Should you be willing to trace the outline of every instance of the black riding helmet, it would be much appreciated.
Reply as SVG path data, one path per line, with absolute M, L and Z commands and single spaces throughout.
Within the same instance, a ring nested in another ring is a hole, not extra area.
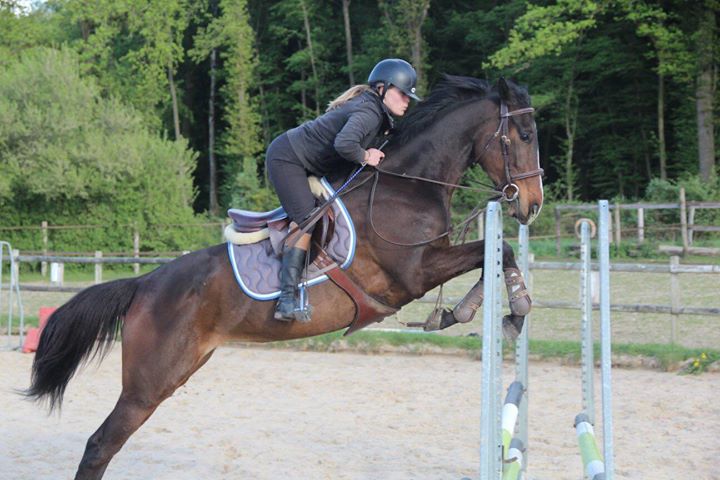
M 385 91 L 391 86 L 395 86 L 412 99 L 417 100 L 421 100 L 416 94 L 416 89 L 417 75 L 415 69 L 407 62 L 401 59 L 384 59 L 375 65 L 368 78 L 368 83 L 375 88 L 375 84 L 382 83 L 385 85 Z

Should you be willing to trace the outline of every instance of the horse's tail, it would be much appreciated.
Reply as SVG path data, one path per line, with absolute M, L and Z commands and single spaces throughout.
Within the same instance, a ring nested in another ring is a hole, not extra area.
M 32 366 L 31 385 L 23 394 L 37 401 L 48 398 L 50 412 L 61 405 L 64 392 L 68 383 L 82 363 L 98 355 L 100 360 L 107 354 L 114 341 L 121 326 L 124 316 L 130 308 L 139 285 L 138 278 L 117 280 L 90 287 L 80 292 L 52 314 L 43 330 Z

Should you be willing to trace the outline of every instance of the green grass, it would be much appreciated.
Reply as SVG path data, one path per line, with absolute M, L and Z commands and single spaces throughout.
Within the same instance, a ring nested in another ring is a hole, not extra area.
M 305 339 L 271 343 L 268 347 L 324 352 L 347 351 L 355 351 L 363 353 L 384 353 L 389 351 L 416 354 L 463 354 L 480 359 L 483 341 L 477 336 L 456 337 L 422 333 L 360 331 L 345 338 L 338 332 Z M 619 356 L 638 357 L 654 360 L 653 364 L 664 370 L 672 369 L 680 363 L 688 359 L 697 358 L 703 353 L 714 358 L 720 357 L 720 350 L 689 348 L 676 345 L 644 344 L 612 344 L 614 358 Z M 545 340 L 531 340 L 529 346 L 530 354 L 533 358 L 545 360 L 561 360 L 565 363 L 579 364 L 581 357 L 580 343 L 571 341 Z M 506 358 L 513 357 L 514 347 L 506 344 L 503 349 Z M 594 343 L 594 354 L 596 361 L 600 358 L 600 343 Z M 614 364 L 624 364 L 614 359 Z M 632 366 L 634 362 L 627 362 L 627 366 Z
M 78 265 L 66 264 L 64 270 L 64 281 L 68 283 L 92 283 L 94 280 L 94 265 Z M 132 265 L 104 265 L 102 275 L 103 281 L 107 281 L 135 276 Z M 22 269 L 20 275 L 21 283 L 44 282 L 49 282 L 49 272 L 44 278 L 39 271 Z M 140 265 L 140 274 L 145 274 L 159 267 L 161 265 L 149 264 Z
M 465 355 L 480 360 L 482 348 L 482 339 L 478 336 L 450 336 L 427 333 L 407 333 L 365 330 L 344 337 L 341 331 L 309 338 L 287 341 L 274 342 L 264 345 L 271 348 L 324 352 L 349 351 L 368 354 L 397 353 L 421 355 L 436 354 Z M 674 345 L 648 344 L 616 344 L 612 345 L 614 364 L 624 366 L 654 365 L 663 370 L 672 370 L 686 360 L 699 358 L 703 353 L 712 358 L 720 358 L 720 350 L 691 348 Z M 564 363 L 579 364 L 581 357 L 580 343 L 576 341 L 558 340 L 531 340 L 529 346 L 531 358 L 551 361 L 558 360 Z M 29 316 L 25 318 L 26 328 L 37 326 L 38 317 Z M 515 355 L 513 346 L 505 344 L 504 355 L 509 360 Z M 649 359 L 649 362 L 618 361 L 617 358 L 622 356 L 637 359 Z M 0 316 L 0 332 L 5 333 L 7 322 L 7 316 Z M 594 351 L 596 362 L 600 357 L 600 344 L 595 342 Z M 17 331 L 18 321 L 15 317 L 14 324 Z

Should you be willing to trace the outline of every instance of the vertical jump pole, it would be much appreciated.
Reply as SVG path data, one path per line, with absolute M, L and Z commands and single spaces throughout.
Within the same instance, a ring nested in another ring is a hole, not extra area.
M 593 334 L 593 311 L 591 282 L 592 278 L 590 225 L 588 221 L 581 221 L 580 230 L 581 244 L 580 248 L 581 264 L 581 278 L 580 291 L 582 306 L 581 341 L 581 365 L 582 387 L 582 410 L 588 418 L 590 424 L 595 425 L 594 382 L 594 357 Z
M 599 211 L 599 226 L 598 230 L 599 238 L 600 295 L 601 345 L 601 372 L 602 394 L 603 426 L 603 453 L 605 465 L 606 480 L 613 480 L 614 468 L 613 437 L 612 408 L 611 359 L 612 352 L 611 347 L 611 331 L 610 316 L 609 241 L 608 236 L 609 214 L 608 200 L 600 200 L 598 205 Z
M 22 347 L 24 340 L 24 313 L 23 306 L 20 295 L 19 280 L 19 266 L 17 261 L 18 251 L 12 249 L 12 247 L 8 242 L 0 241 L 0 308 L 2 305 L 2 271 L 4 263 L 3 252 L 6 247 L 9 256 L 10 270 L 9 290 L 6 297 L 8 302 L 7 319 L 7 326 L 8 348 L 11 348 L 12 341 L 13 307 L 16 303 L 18 308 L 19 318 L 19 343 L 18 348 Z
M 525 316 L 523 329 L 515 344 L 515 377 L 524 387 L 525 391 L 520 403 L 518 418 L 517 433 L 517 438 L 525 448 L 524 460 L 522 463 L 522 470 L 527 471 L 528 455 L 528 413 L 529 393 L 528 370 L 529 344 L 530 314 Z M 526 225 L 520 225 L 518 234 L 519 238 L 519 266 L 523 276 L 528 284 L 530 279 L 529 272 L 529 227 Z M 532 284 L 528 286 L 532 289 Z
M 501 396 L 502 384 L 501 372 L 502 358 L 501 301 L 502 296 L 500 287 L 503 283 L 502 258 L 502 243 L 503 239 L 501 210 L 499 202 L 491 202 L 487 204 L 485 220 L 485 252 L 483 272 L 484 284 L 482 365 L 481 420 L 481 451 L 480 480 L 500 480 L 502 476 Z

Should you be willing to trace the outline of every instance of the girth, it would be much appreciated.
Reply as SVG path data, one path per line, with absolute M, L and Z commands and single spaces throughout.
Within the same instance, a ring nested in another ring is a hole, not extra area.
M 348 329 L 344 335 L 348 335 L 373 323 L 379 322 L 386 317 L 397 312 L 399 309 L 384 304 L 373 298 L 364 291 L 353 279 L 349 277 L 323 249 L 321 248 L 315 261 L 325 272 L 327 276 L 351 298 L 355 305 L 356 309 L 354 318 Z

